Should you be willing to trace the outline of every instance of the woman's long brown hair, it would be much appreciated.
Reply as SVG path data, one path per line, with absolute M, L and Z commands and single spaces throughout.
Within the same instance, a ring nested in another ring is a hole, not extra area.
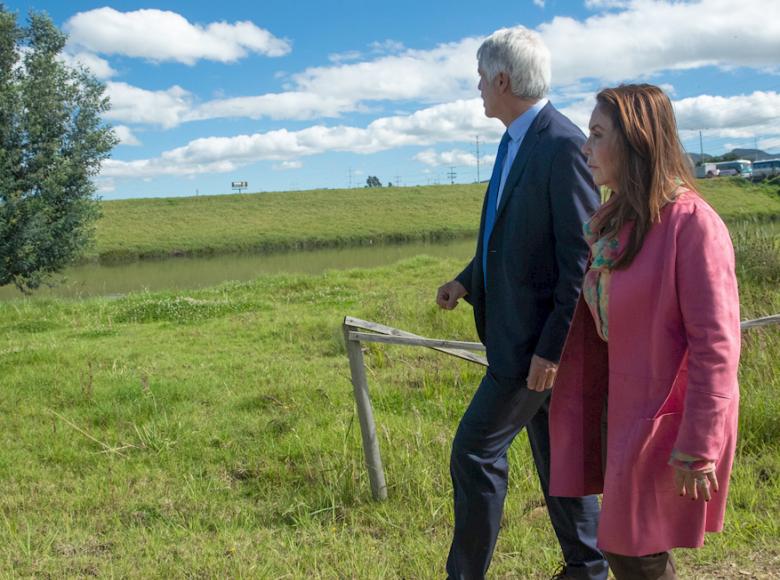
M 592 230 L 602 236 L 615 237 L 625 224 L 633 222 L 633 227 L 627 244 L 614 266 L 614 270 L 627 268 L 640 250 L 646 235 L 653 223 L 659 222 L 662 207 L 674 199 L 675 190 L 680 186 L 692 189 L 694 181 L 689 160 L 680 143 L 673 109 L 670 100 L 660 88 L 649 84 L 631 84 L 602 90 L 597 96 L 597 105 L 612 121 L 617 139 L 614 145 L 615 163 L 619 170 L 615 191 L 595 215 Z

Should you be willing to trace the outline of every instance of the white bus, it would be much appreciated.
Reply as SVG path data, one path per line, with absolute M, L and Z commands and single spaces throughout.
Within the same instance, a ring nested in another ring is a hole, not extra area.
M 754 179 L 775 177 L 780 175 L 780 158 L 773 159 L 769 159 L 753 162 L 753 175 Z
M 719 171 L 719 176 L 725 176 L 734 175 L 748 178 L 752 177 L 752 162 L 748 160 L 738 159 L 736 160 L 720 162 L 715 164 Z

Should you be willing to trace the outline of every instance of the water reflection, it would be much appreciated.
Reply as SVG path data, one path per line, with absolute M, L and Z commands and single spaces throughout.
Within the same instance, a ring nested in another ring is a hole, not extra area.
M 146 289 L 150 291 L 192 289 L 214 285 L 230 280 L 249 280 L 265 274 L 288 273 L 304 273 L 315 274 L 330 269 L 367 268 L 391 264 L 402 259 L 422 254 L 466 260 L 473 255 L 475 244 L 473 238 L 442 243 L 417 243 L 397 245 L 387 245 L 266 254 L 228 255 L 198 258 L 179 258 L 156 261 L 145 261 L 113 266 L 90 264 L 64 270 L 59 284 L 52 288 L 42 288 L 34 293 L 33 297 L 58 297 L 77 298 L 93 296 L 119 295 Z M 0 287 L 0 301 L 23 297 L 14 286 Z

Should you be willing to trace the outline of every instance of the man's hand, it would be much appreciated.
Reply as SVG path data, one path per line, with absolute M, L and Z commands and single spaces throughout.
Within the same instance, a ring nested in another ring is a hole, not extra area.
M 531 361 L 529 372 L 527 379 L 527 387 L 531 390 L 540 392 L 552 388 L 558 367 L 557 364 L 533 354 Z
M 439 287 L 437 292 L 436 301 L 439 307 L 446 310 L 452 310 L 457 306 L 458 300 L 468 294 L 465 288 L 458 280 L 453 280 Z

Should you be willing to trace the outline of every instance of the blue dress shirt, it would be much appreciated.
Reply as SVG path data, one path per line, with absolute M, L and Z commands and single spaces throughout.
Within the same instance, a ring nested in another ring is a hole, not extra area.
M 511 123 L 507 129 L 510 137 L 507 153 L 501 175 L 501 179 L 496 204 L 499 205 L 507 177 L 514 161 L 521 144 L 528 130 L 538 114 L 547 103 L 548 99 L 541 99 Z

